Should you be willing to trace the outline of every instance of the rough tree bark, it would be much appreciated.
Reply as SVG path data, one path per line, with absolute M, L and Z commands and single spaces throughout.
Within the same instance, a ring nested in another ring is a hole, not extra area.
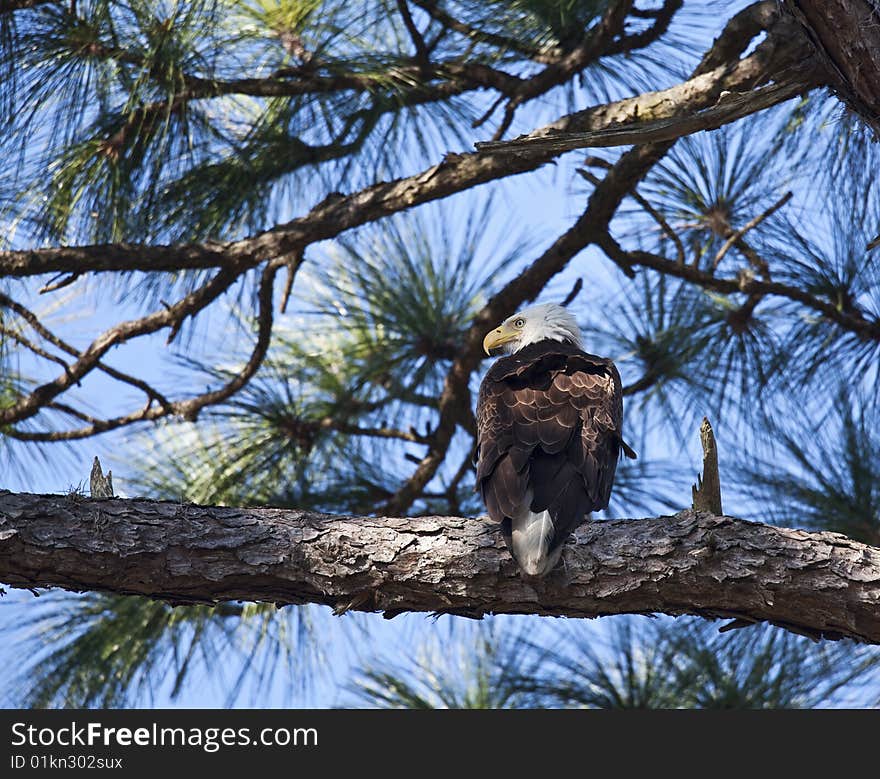
M 874 0 L 784 0 L 784 8 L 797 20 L 812 43 L 830 78 L 831 84 L 840 98 L 853 110 L 880 136 L 880 5 Z
M 0 493 L 0 582 L 19 587 L 50 587 L 144 595 L 178 604 L 249 600 L 287 604 L 320 603 L 344 610 L 381 611 L 388 617 L 405 611 L 450 613 L 479 617 L 490 612 L 586 617 L 625 613 L 691 614 L 734 618 L 739 624 L 766 621 L 810 636 L 880 643 L 880 550 L 830 532 L 810 533 L 688 511 L 669 517 L 598 522 L 583 526 L 565 552 L 562 565 L 546 579 L 532 584 L 519 576 L 495 525 L 484 520 L 455 517 L 336 517 L 294 510 L 205 507 L 167 502 Z

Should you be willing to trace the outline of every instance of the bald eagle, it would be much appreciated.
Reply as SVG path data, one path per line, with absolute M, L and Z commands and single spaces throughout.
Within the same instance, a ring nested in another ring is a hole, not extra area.
M 585 353 L 576 319 L 562 306 L 545 303 L 528 308 L 512 316 L 486 335 L 483 345 L 487 354 L 506 353 L 490 369 L 481 384 L 477 407 L 476 483 L 491 518 L 501 524 L 502 532 L 512 556 L 527 576 L 544 576 L 556 565 L 568 535 L 586 520 L 590 512 L 607 508 L 620 452 L 634 459 L 637 455 L 622 439 L 622 391 L 619 373 L 611 360 Z

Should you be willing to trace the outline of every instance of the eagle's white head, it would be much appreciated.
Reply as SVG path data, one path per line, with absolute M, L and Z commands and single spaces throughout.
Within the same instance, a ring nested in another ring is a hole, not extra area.
M 558 304 L 548 303 L 537 305 L 524 309 L 505 320 L 501 325 L 487 334 L 482 345 L 487 355 L 500 353 L 513 354 L 529 344 L 535 343 L 546 339 L 569 343 L 583 349 L 581 331 L 574 316 L 566 309 Z

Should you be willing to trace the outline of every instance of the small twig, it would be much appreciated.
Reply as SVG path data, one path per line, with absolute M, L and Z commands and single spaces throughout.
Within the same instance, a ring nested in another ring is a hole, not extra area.
M 410 11 L 406 0 L 397 0 L 398 9 L 416 50 L 416 59 L 421 63 L 428 64 L 429 60 L 429 50 L 421 33 L 416 26 Z
M 505 109 L 504 116 L 501 122 L 492 137 L 492 142 L 500 142 L 503 137 L 510 127 L 513 121 L 519 103 L 516 99 L 512 99 L 508 103 Z
M 166 341 L 166 347 L 174 341 L 180 330 L 185 315 L 177 317 L 172 323 Z M 170 314 L 173 308 L 168 302 L 161 298 L 160 303 Z
M 602 182 L 599 177 L 587 170 L 579 167 L 576 171 L 579 175 L 591 184 L 595 186 Z M 598 158 L 590 158 L 594 160 L 598 160 Z
M 246 385 L 255 374 L 262 364 L 270 344 L 273 322 L 273 303 L 274 281 L 280 265 L 285 264 L 283 260 L 273 260 L 265 265 L 258 284 L 257 338 L 250 356 L 242 370 L 223 386 L 187 400 L 177 401 L 173 409 L 188 421 L 195 421 L 202 408 L 222 402 Z
M 712 266 L 713 271 L 716 269 L 721 261 L 731 248 L 741 240 L 745 234 L 756 227 L 787 203 L 793 196 L 793 192 L 789 191 L 775 203 L 763 212 L 748 222 L 741 228 L 733 232 L 715 256 Z
M 560 306 L 566 307 L 571 304 L 583 288 L 583 278 L 579 277 L 575 282 L 568 294 L 562 302 Z
M 21 304 L 0 292 L 0 307 L 8 308 L 16 313 L 30 325 L 37 334 L 77 360 L 81 359 L 82 353 L 64 341 L 43 325 L 35 314 Z M 163 394 L 145 382 L 141 380 L 110 367 L 100 361 L 96 364 L 96 368 L 119 381 L 135 387 L 141 390 L 150 398 L 154 400 L 164 407 L 168 406 L 169 402 Z M 48 359 L 55 361 L 53 357 L 46 355 Z M 69 368 L 65 362 L 64 367 Z
M 6 327 L 0 326 L 0 333 L 13 340 L 33 353 L 57 364 L 66 370 L 69 369 L 69 365 L 61 358 L 48 352 L 32 342 L 24 336 L 14 330 Z
M 719 516 L 723 515 L 717 449 L 713 431 L 708 419 L 704 416 L 700 429 L 700 436 L 703 453 L 703 474 L 697 476 L 697 484 L 692 486 L 693 510 L 706 512 Z
M 685 261 L 685 248 L 679 236 L 659 211 L 654 208 L 646 198 L 644 198 L 635 188 L 629 193 L 639 204 L 657 223 L 661 229 L 672 241 L 676 248 L 676 260 L 680 265 L 684 265 Z
M 52 409 L 64 414 L 74 417 L 86 423 L 93 424 L 100 421 L 96 418 L 69 405 L 57 401 L 47 404 L 46 408 Z
M 39 294 L 44 294 L 59 290 L 73 283 L 80 278 L 80 273 L 75 272 L 66 275 L 58 280 L 63 274 L 59 274 L 55 276 L 45 285 L 39 289 Z
M 472 128 L 477 129 L 487 122 L 507 97 L 502 93 L 492 104 L 488 110 L 479 118 L 472 123 Z
M 285 264 L 288 271 L 282 296 L 280 306 L 280 313 L 285 314 L 296 273 L 303 260 L 303 254 L 300 252 L 289 258 Z

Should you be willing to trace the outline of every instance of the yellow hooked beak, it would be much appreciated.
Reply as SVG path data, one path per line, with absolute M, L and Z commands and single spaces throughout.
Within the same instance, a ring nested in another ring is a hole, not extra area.
M 520 335 L 520 331 L 512 326 L 503 323 L 502 325 L 488 333 L 485 337 L 483 343 L 484 352 L 488 355 L 492 355 L 493 351 L 499 349 L 508 343 L 517 339 Z

